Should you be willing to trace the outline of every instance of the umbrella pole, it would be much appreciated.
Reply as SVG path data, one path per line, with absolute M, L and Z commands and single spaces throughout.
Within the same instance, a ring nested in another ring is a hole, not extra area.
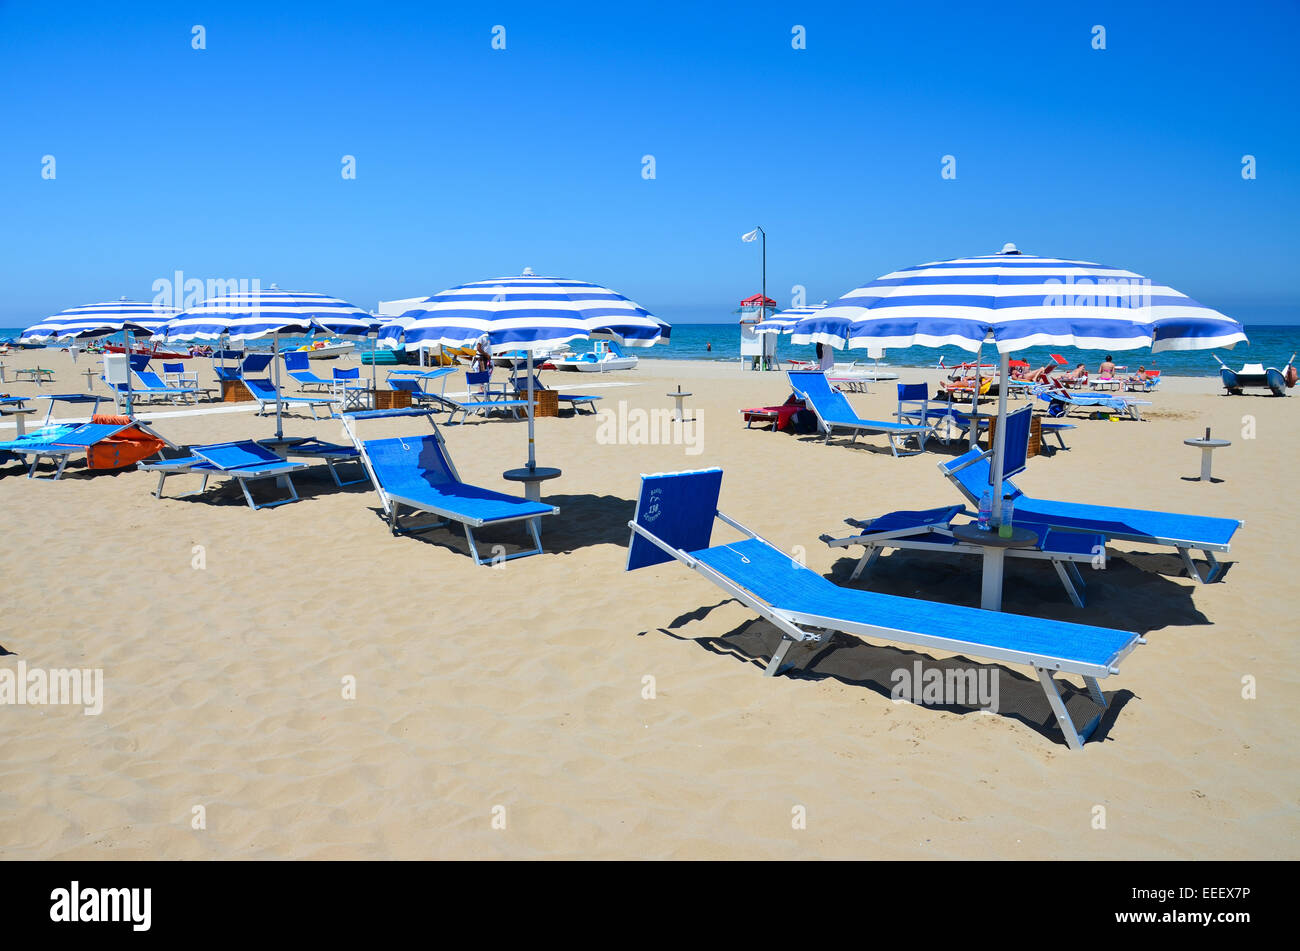
M 527 352 L 527 365 L 528 379 L 527 383 L 528 401 L 528 470 L 536 469 L 535 456 L 534 427 L 534 392 L 533 369 L 533 351 L 530 347 Z
M 273 336 L 273 359 L 275 378 L 276 400 L 276 422 L 277 426 L 276 435 L 277 440 L 283 438 L 282 431 L 281 397 L 280 390 L 280 365 L 278 345 L 278 331 Z
M 133 410 L 132 389 L 132 369 L 131 365 L 132 335 L 129 329 L 124 331 L 124 348 L 127 361 L 126 387 L 125 404 L 126 414 L 129 418 L 134 416 Z
M 980 379 L 980 369 L 982 362 L 982 342 L 977 350 L 975 363 L 976 375 L 972 391 L 972 402 L 971 406 L 972 418 L 970 429 L 968 449 L 977 449 L 979 432 L 978 419 L 978 403 Z
M 1009 376 L 1009 354 L 1003 351 L 999 356 L 1000 383 L 998 401 L 998 421 L 994 444 L 992 520 L 995 525 L 1000 525 L 1002 505 L 1002 488 L 1004 467 L 1005 433 L 1005 426 L 1007 411 L 1007 380 Z

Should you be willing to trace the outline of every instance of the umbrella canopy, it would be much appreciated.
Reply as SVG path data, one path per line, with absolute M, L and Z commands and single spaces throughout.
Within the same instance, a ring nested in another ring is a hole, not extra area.
M 1135 272 L 1105 265 L 1023 254 L 1008 244 L 1001 253 L 925 264 L 893 272 L 847 293 L 814 316 L 804 319 L 793 331 L 794 343 L 822 342 L 838 348 L 858 346 L 898 347 L 954 345 L 974 352 L 990 338 L 1001 354 L 1042 345 L 1112 350 L 1152 347 L 1153 351 L 1229 347 L 1246 340 L 1240 323 L 1167 286 L 1157 284 Z
M 753 327 L 754 333 L 791 333 L 796 325 L 803 319 L 814 315 L 827 306 L 827 301 L 822 303 L 795 308 L 791 308 L 767 318 Z
M 1071 346 L 1084 349 L 1123 350 L 1150 346 L 1155 351 L 1231 347 L 1246 340 L 1242 324 L 1164 285 L 1159 285 L 1132 271 L 1105 265 L 1022 254 L 1010 243 L 1000 253 L 925 264 L 893 272 L 850 292 L 817 313 L 801 319 L 792 332 L 795 343 L 825 343 L 838 348 L 859 346 L 896 347 L 954 345 L 977 353 L 985 341 L 994 342 L 1000 357 L 1001 379 L 991 485 L 994 523 L 1001 520 L 1009 352 L 1033 346 Z
M 123 298 L 117 301 L 93 304 L 70 308 L 51 316 L 24 330 L 19 338 L 20 342 L 40 343 L 60 339 L 73 339 L 105 336 L 125 330 L 151 336 L 178 313 L 178 309 L 149 303 L 131 301 Z
M 280 333 L 305 334 L 321 331 L 342 336 L 366 336 L 373 321 L 367 312 L 343 300 L 312 292 L 282 291 L 273 283 L 269 289 L 242 291 L 211 297 L 175 316 L 160 331 L 165 340 L 198 339 L 216 340 L 226 337 L 235 342 L 271 337 L 275 356 L 276 422 L 277 438 L 282 438 L 282 412 L 280 396 L 280 366 L 278 345 Z
M 526 269 L 523 275 L 463 284 L 434 295 L 401 316 L 384 338 L 392 342 L 399 326 L 408 351 L 435 344 L 456 347 L 471 346 L 484 334 L 488 334 L 493 352 L 546 349 L 574 340 L 595 337 L 613 339 L 629 347 L 650 346 L 665 338 L 665 324 L 630 300 L 603 286 L 575 280 L 539 276 Z
M 381 330 L 381 344 L 394 347 L 404 344 L 408 351 L 435 344 L 450 347 L 470 346 L 487 334 L 490 351 L 497 353 L 520 349 L 528 351 L 529 455 L 527 466 L 535 469 L 532 356 L 535 350 L 550 349 L 577 339 L 603 338 L 634 347 L 650 346 L 667 337 L 666 324 L 627 298 L 603 286 L 576 280 L 539 276 L 527 269 L 519 276 L 480 281 L 454 287 L 426 299 Z
M 51 340 L 97 338 L 124 331 L 126 337 L 124 349 L 129 363 L 131 348 L 131 335 L 135 333 L 151 336 L 161 331 L 168 321 L 178 313 L 177 309 L 156 304 L 132 301 L 122 297 L 118 301 L 100 303 L 71 308 L 54 315 L 24 330 L 19 338 L 20 342 L 46 342 Z M 128 369 L 125 385 L 125 409 L 128 416 L 133 415 L 133 402 L 131 394 L 131 375 Z

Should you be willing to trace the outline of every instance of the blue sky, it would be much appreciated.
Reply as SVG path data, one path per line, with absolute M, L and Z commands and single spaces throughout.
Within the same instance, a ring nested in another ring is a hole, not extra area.
M 677 4 L 43 3 L 0 0 L 0 326 L 21 327 L 64 307 L 123 296 L 149 299 L 158 277 L 247 279 L 333 294 L 370 308 L 380 299 L 428 295 L 455 284 L 533 270 L 607 284 L 670 321 L 723 320 L 759 283 L 758 247 L 738 239 L 757 223 L 768 231 L 768 293 L 785 305 L 796 283 L 814 300 L 831 299 L 894 268 L 1018 244 L 1022 250 L 1127 266 L 1246 321 L 1300 321 L 1298 110 L 1300 17 L 1296 3 L 1224 4 L 1027 3 L 973 4 Z M 1244 154 L 1256 156 L 1257 179 L 1242 180 Z M 791 49 L 793 26 L 806 27 L 807 49 Z M 191 49 L 193 25 L 206 28 L 206 50 Z M 341 177 L 343 155 L 356 156 L 356 180 Z M 942 156 L 956 157 L 956 179 L 940 177 Z M 1106 27 L 1106 50 L 1092 49 L 1093 25 Z M 506 50 L 491 49 L 493 26 L 505 26 Z M 55 156 L 56 179 L 41 178 L 42 156 Z M 645 154 L 655 156 L 655 179 L 641 177 Z

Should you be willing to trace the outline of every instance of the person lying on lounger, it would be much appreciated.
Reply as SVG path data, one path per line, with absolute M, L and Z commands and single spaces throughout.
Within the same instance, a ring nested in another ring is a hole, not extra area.
M 1030 382 L 1039 383 L 1048 383 L 1052 374 L 1056 367 L 1056 363 L 1049 363 L 1039 369 L 1027 374 L 1024 379 Z
M 1069 384 L 1078 384 L 1082 385 L 1088 383 L 1088 373 L 1086 369 L 1085 364 L 1081 362 L 1070 372 L 1061 375 L 1055 379 L 1062 386 Z

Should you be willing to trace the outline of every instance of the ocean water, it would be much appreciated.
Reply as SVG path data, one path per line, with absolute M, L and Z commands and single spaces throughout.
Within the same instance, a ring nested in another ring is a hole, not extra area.
M 1230 350 L 1168 351 L 1153 355 L 1149 348 L 1112 352 L 1116 363 L 1133 373 L 1140 366 L 1177 376 L 1217 376 L 1218 368 L 1214 354 L 1236 369 L 1243 363 L 1261 363 L 1265 366 L 1283 367 L 1292 353 L 1300 350 L 1300 325 L 1245 325 L 1250 343 Z M 740 362 L 740 332 L 738 323 L 679 323 L 673 326 L 669 342 L 631 351 L 643 359 L 679 359 Z M 933 367 L 943 356 L 945 364 L 950 366 L 974 359 L 970 352 L 955 347 L 929 348 L 889 349 L 880 364 L 895 367 Z M 1105 354 L 1098 351 L 1056 347 L 1037 347 L 1016 353 L 1015 358 L 1027 360 L 1033 367 L 1046 364 L 1054 352 L 1066 358 L 1070 367 L 1082 361 L 1093 373 Z M 778 338 L 777 353 L 781 359 L 816 360 L 813 346 L 794 346 L 785 334 Z M 836 352 L 837 362 L 869 361 L 866 349 Z M 307 338 L 282 338 L 281 349 L 292 349 L 306 342 Z M 18 337 L 20 329 L 0 328 L 0 340 Z M 580 352 L 590 348 L 585 341 L 573 341 L 571 348 Z M 996 362 L 992 347 L 985 349 L 984 362 Z M 253 349 L 270 349 L 270 342 L 259 342 Z M 369 349 L 368 342 L 359 342 L 358 350 Z
M 1281 368 L 1293 352 L 1300 351 L 1300 325 L 1264 325 L 1244 326 L 1250 343 L 1229 350 L 1167 351 L 1155 354 L 1148 348 L 1112 352 L 1115 363 L 1133 372 L 1140 366 L 1159 370 L 1172 376 L 1217 376 L 1218 368 L 1214 354 L 1236 369 L 1243 363 L 1260 363 Z M 740 361 L 740 332 L 738 324 L 694 324 L 680 323 L 673 326 L 669 343 L 634 351 L 639 357 L 730 361 Z M 895 367 L 933 367 L 943 357 L 946 366 L 972 361 L 974 355 L 957 347 L 889 349 L 880 364 Z M 1082 361 L 1094 373 L 1105 354 L 1099 351 L 1057 347 L 1035 347 L 1014 354 L 1014 358 L 1026 360 L 1033 366 L 1043 366 L 1054 352 L 1066 358 L 1071 367 Z M 787 334 L 778 337 L 777 354 L 782 359 L 815 360 L 814 347 L 792 345 Z M 835 352 L 837 362 L 870 361 L 865 349 Z M 996 357 L 991 347 L 985 347 L 984 362 L 995 363 Z

